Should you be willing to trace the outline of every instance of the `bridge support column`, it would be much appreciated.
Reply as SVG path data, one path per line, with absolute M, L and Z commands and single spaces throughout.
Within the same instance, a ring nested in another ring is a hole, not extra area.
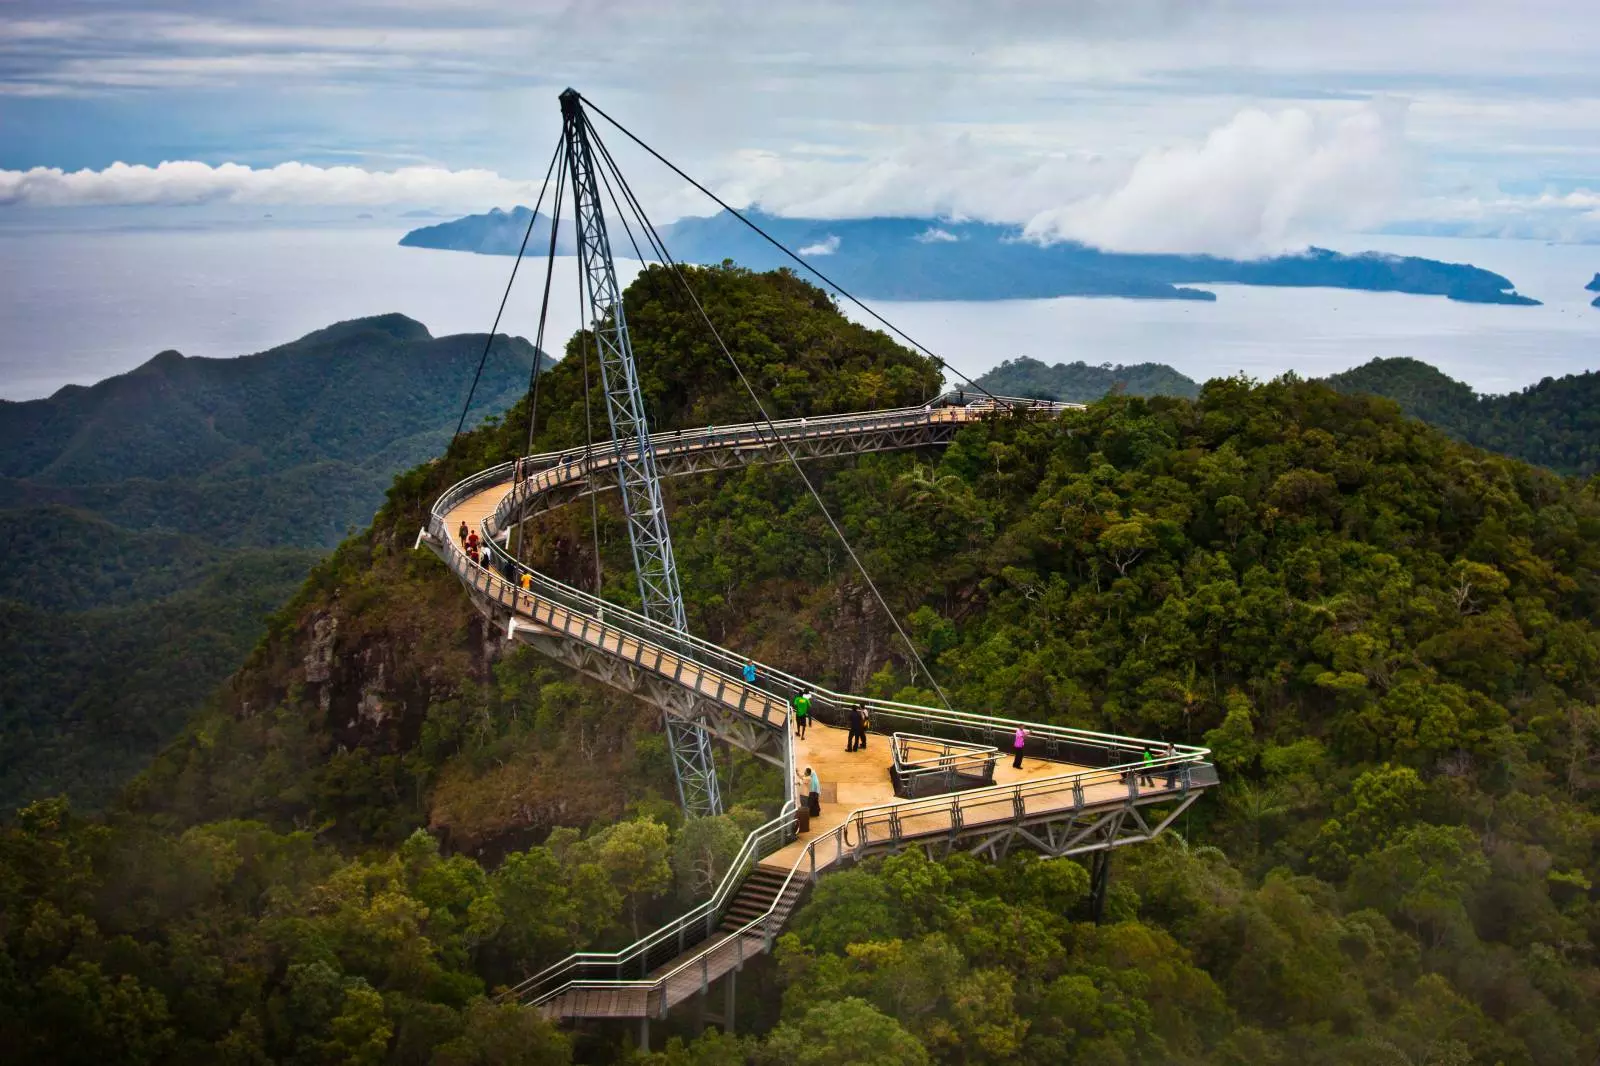
M 672 757 L 681 806 L 688 815 L 695 816 L 719 815 L 723 812 L 715 761 L 709 732 L 701 723 L 685 721 L 668 712 L 663 712 L 668 747 Z
M 1109 884 L 1112 850 L 1107 848 L 1092 852 L 1090 876 L 1091 880 L 1090 903 L 1092 919 L 1096 925 L 1102 924 L 1104 907 Z
M 638 1046 L 639 1051 L 647 1054 L 650 1050 L 650 1023 L 648 1015 L 640 1017 L 640 1022 Z

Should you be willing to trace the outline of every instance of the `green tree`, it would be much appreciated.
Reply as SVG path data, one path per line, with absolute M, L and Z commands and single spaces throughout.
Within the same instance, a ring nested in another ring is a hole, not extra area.
M 852 998 L 816 1004 L 795 1021 L 785 1021 L 775 1028 L 764 1043 L 761 1059 L 776 1066 L 831 1066 L 838 1063 L 860 1063 L 866 1066 L 925 1066 L 930 1060 L 925 1048 L 894 1019 L 883 1014 L 862 999 Z
M 479 999 L 467 1010 L 461 1035 L 437 1048 L 432 1059 L 433 1066 L 564 1066 L 573 1060 L 569 1039 L 534 1011 L 515 1004 L 496 1004 Z
M 595 859 L 627 902 L 634 938 L 641 936 L 640 913 L 644 903 L 663 894 L 672 886 L 672 870 L 669 860 L 670 850 L 667 827 L 660 823 L 649 819 L 620 822 L 604 831 L 595 839 L 593 852 Z

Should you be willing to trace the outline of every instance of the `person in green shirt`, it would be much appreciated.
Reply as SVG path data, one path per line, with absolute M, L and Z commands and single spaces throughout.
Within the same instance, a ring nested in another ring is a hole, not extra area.
M 811 705 L 811 696 L 809 692 L 802 692 L 795 697 L 794 702 L 795 721 L 798 738 L 804 739 L 809 721 Z

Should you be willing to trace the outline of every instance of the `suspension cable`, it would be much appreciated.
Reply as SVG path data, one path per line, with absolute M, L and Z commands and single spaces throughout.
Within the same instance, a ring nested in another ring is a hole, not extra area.
M 594 475 L 594 451 L 590 396 L 590 378 L 588 364 L 588 325 L 585 321 L 585 272 L 580 265 L 578 272 L 578 302 L 579 306 L 578 325 L 580 341 L 580 351 L 584 380 L 584 398 L 586 451 L 584 457 L 586 479 L 591 505 L 591 518 L 595 573 L 595 585 L 594 594 L 597 599 L 603 599 L 602 588 L 602 571 L 599 538 L 598 499 Z M 574 178 L 573 205 L 576 214 L 578 203 L 578 191 Z M 575 218 L 575 232 L 578 223 Z
M 547 262 L 535 343 L 537 353 L 532 377 L 527 453 L 531 455 L 535 435 L 539 396 L 539 388 L 544 351 L 543 347 L 549 306 L 566 174 L 563 166 L 558 173 L 551 217 L 551 231 L 548 245 Z M 563 139 L 562 148 L 566 145 Z
M 619 203 L 606 172 L 606 167 L 595 167 L 600 181 L 616 212 L 616 216 L 622 225 L 637 259 L 643 266 L 649 262 L 642 253 L 629 225 L 626 214 Z M 599 142 L 590 126 L 591 143 L 604 153 L 604 147 Z M 660 251 L 652 244 L 653 251 Z M 646 233 L 647 243 L 650 235 Z
M 789 258 L 839 293 L 907 343 L 931 359 L 942 369 L 949 371 L 1000 405 L 999 398 L 921 343 L 914 339 L 789 248 L 658 152 L 586 97 L 579 95 L 584 104 L 602 117 L 629 139 L 759 235 Z
M 475 373 L 455 431 L 446 450 L 447 456 L 461 434 L 474 395 L 494 340 L 521 262 L 549 185 L 550 179 L 563 145 L 559 142 L 554 152 L 526 231 L 524 235 L 491 329 L 486 339 L 485 346 Z M 536 350 L 535 361 L 536 368 L 540 359 Z
M 786 441 L 779 433 L 759 396 L 690 285 L 681 267 L 669 254 L 650 220 L 605 146 L 590 126 L 591 143 L 597 145 L 602 163 L 601 172 L 610 167 L 619 187 L 637 215 L 643 232 L 651 235 L 650 240 L 665 264 L 678 280 L 756 407 L 767 429 L 771 432 L 829 525 L 907 648 L 916 666 L 921 668 L 947 709 L 952 709 L 948 698 L 891 609 L 860 559 Z
M 535 338 L 535 359 L 531 374 L 527 445 L 525 454 L 532 454 L 536 430 L 543 362 L 545 358 L 544 341 L 549 310 L 555 257 L 566 175 L 563 163 L 557 163 L 563 168 L 557 171 L 551 218 L 551 229 L 538 323 Z M 525 548 L 526 518 L 517 525 L 517 545 L 513 558 L 519 563 L 525 562 L 527 555 Z M 517 481 L 525 476 L 519 459 L 514 470 L 513 491 L 517 491 Z

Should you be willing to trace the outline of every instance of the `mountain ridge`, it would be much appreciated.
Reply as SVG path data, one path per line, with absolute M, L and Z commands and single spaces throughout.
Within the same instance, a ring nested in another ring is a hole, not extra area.
M 1376 359 L 1324 379 L 1341 392 L 1370 394 L 1392 400 L 1406 413 L 1438 427 L 1456 439 L 1572 476 L 1585 476 L 1600 471 L 1600 385 L 1600 374 L 1594 371 L 1546 379 L 1508 394 L 1480 394 L 1421 360 L 1403 357 Z M 977 384 L 999 394 L 1090 403 L 1116 391 L 1141 396 L 1197 396 L 1200 384 L 1162 363 L 1094 367 L 1081 362 L 1049 366 L 1028 356 L 1006 361 L 975 379 Z
M 127 372 L 88 386 L 69 386 L 42 400 L 0 403 L 0 530 L 10 548 L 0 583 L 0 641 L 8 645 L 0 693 L 0 799 L 63 788 L 88 803 L 104 799 L 166 739 L 194 706 L 243 659 L 271 612 L 292 594 L 313 562 L 376 512 L 395 473 L 437 454 L 447 443 L 487 338 L 471 334 L 434 338 L 423 324 L 397 313 L 339 322 L 265 351 L 228 359 L 186 357 L 168 348 Z M 468 425 L 506 408 L 525 392 L 535 354 L 522 338 L 500 337 L 489 353 Z

